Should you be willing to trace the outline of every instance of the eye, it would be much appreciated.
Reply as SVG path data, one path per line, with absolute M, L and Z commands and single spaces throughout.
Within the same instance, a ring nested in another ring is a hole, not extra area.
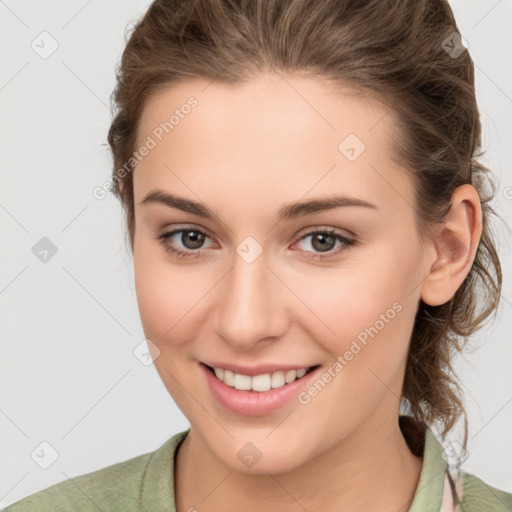
M 175 254 L 179 258 L 183 258 L 196 257 L 202 255 L 202 250 L 198 250 L 203 244 L 205 239 L 210 237 L 205 232 L 194 228 L 181 228 L 170 232 L 161 234 L 156 237 L 167 252 Z M 178 240 L 185 248 L 176 248 L 176 240 Z M 180 237 L 175 236 L 181 233 Z
M 207 238 L 211 238 L 204 231 L 193 228 L 181 228 L 155 236 L 159 241 L 167 252 L 174 254 L 177 258 L 192 258 L 201 256 L 203 252 L 202 246 Z M 358 243 L 356 239 L 347 237 L 333 229 L 325 229 L 312 231 L 301 237 L 299 241 L 293 245 L 296 245 L 311 237 L 309 244 L 313 247 L 314 251 L 312 255 L 307 257 L 321 260 L 336 256 L 341 252 Z M 336 250 L 333 250 L 337 242 L 341 244 Z M 184 248 L 177 247 L 178 241 Z M 306 249 L 305 252 L 311 252 Z
M 321 251 L 307 257 L 321 260 L 336 256 L 341 252 L 347 250 L 350 246 L 354 246 L 358 243 L 356 239 L 347 237 L 333 229 L 326 229 L 324 230 L 320 230 L 312 231 L 303 236 L 295 245 L 311 237 L 309 244 L 315 250 Z M 332 251 L 336 244 L 338 241 L 341 245 L 336 250 Z M 325 255 L 322 253 L 328 253 Z

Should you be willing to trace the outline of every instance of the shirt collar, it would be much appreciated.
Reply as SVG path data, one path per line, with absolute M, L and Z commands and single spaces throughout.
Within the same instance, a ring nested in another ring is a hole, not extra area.
M 424 423 L 416 422 L 411 416 L 400 416 L 400 425 L 405 438 L 411 449 L 416 455 L 423 456 L 423 462 L 419 480 L 411 506 L 408 512 L 440 512 L 441 508 L 445 483 L 446 473 L 448 465 L 443 456 L 444 451 L 441 444 L 431 430 Z
M 174 475 L 175 459 L 179 446 L 183 441 L 190 430 L 190 428 L 173 436 L 164 443 L 160 448 L 153 452 L 148 463 L 143 477 L 140 500 L 141 510 L 145 512 L 176 512 L 175 506 L 174 483 Z

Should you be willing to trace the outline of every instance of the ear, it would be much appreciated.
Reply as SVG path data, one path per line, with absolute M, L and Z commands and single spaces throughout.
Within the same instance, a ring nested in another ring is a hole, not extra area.
M 472 185 L 466 184 L 457 188 L 452 195 L 450 208 L 432 243 L 435 249 L 435 260 L 431 265 L 430 271 L 422 286 L 421 298 L 426 303 L 433 306 L 441 305 L 449 301 L 456 292 L 468 274 L 472 266 L 480 240 L 482 231 L 482 213 L 479 195 L 476 189 Z

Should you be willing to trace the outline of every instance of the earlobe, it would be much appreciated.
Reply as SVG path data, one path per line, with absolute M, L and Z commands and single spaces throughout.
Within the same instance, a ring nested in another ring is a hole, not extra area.
M 433 242 L 435 250 L 435 259 L 431 266 L 427 277 L 423 283 L 421 297 L 424 302 L 433 306 L 442 305 L 450 300 L 468 275 L 474 260 L 482 232 L 482 215 L 480 201 L 477 190 L 472 186 L 467 184 L 456 189 L 453 193 L 451 207 Z

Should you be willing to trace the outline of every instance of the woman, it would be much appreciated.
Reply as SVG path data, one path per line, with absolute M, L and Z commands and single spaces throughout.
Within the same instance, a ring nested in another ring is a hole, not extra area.
M 125 208 L 140 315 L 150 351 L 161 380 L 190 423 L 190 428 L 173 436 L 156 451 L 68 480 L 16 503 L 5 510 L 168 510 L 175 511 L 302 510 L 399 511 L 512 510 L 512 495 L 458 469 L 468 440 L 465 412 L 451 364 L 453 354 L 463 349 L 462 338 L 477 330 L 498 305 L 502 272 L 490 230 L 491 194 L 485 195 L 486 168 L 479 162 L 481 139 L 472 61 L 461 40 L 450 8 L 444 0 L 386 1 L 156 0 L 132 32 L 122 58 L 115 95 L 117 110 L 108 136 L 114 157 L 113 188 Z M 462 416 L 466 431 L 455 463 L 429 428 L 438 425 L 445 437 Z M 489 293 L 482 312 L 476 313 L 478 287 Z

